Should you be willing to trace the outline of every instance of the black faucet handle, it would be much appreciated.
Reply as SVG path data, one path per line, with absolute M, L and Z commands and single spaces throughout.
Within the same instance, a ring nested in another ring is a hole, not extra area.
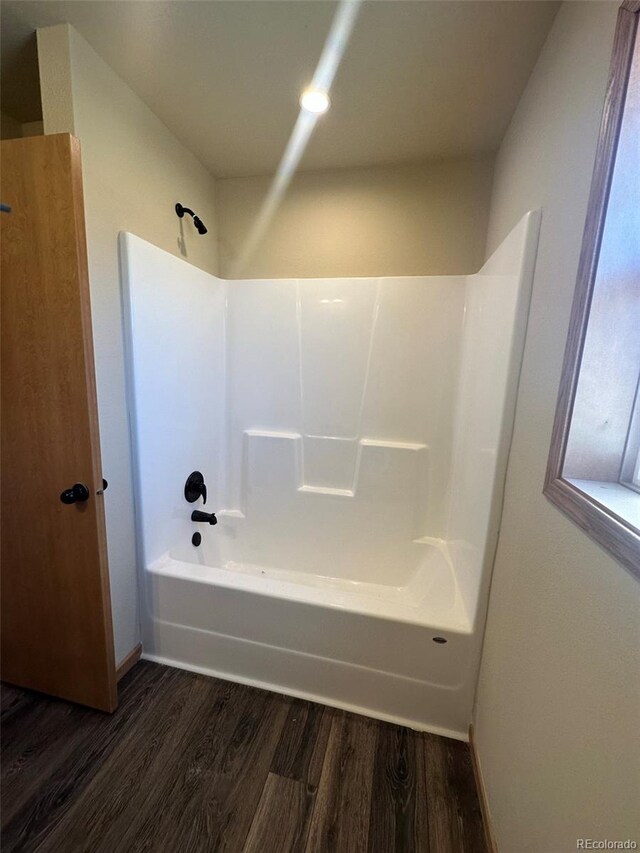
M 194 471 L 189 476 L 186 481 L 184 489 L 184 494 L 185 498 L 188 502 L 193 503 L 201 497 L 203 498 L 203 504 L 206 504 L 207 496 L 207 488 L 205 483 L 203 474 L 199 471 Z

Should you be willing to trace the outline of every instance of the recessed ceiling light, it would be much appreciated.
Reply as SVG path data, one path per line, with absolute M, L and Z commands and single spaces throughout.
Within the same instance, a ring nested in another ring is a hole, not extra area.
M 311 113 L 320 115 L 326 112 L 329 108 L 330 104 L 330 100 L 327 93 L 319 90 L 308 89 L 303 92 L 300 98 L 300 106 L 305 110 Z

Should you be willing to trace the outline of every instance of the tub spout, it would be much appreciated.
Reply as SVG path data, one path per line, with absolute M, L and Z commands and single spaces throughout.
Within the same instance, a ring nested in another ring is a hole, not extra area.
M 211 525 L 217 524 L 217 519 L 214 513 L 209 513 L 202 511 L 198 510 L 194 510 L 191 515 L 191 520 L 195 522 L 205 522 Z

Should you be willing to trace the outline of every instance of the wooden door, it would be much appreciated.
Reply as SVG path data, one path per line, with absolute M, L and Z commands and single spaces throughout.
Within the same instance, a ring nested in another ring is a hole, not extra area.
M 2 141 L 0 199 L 12 212 L 0 214 L 1 244 L 2 415 L 1 438 L 2 487 L 1 504 L 2 543 L 1 552 L 2 679 L 16 684 L 111 712 L 118 705 L 112 629 L 94 369 L 79 140 L 66 134 Z M 76 484 L 86 486 L 86 494 L 79 488 L 62 503 L 61 494 Z

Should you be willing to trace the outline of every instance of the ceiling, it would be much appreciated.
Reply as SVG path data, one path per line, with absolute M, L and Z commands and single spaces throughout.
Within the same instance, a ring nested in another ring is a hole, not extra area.
M 329 0 L 196 0 L 104 2 L 100 0 L 7 0 L 2 3 L 2 109 L 22 122 L 38 118 L 39 102 L 34 32 L 37 27 L 69 22 L 216 176 L 267 174 L 275 169 L 296 120 L 299 93 L 311 80 L 337 5 Z M 492 151 L 498 147 L 557 11 L 558 3 L 536 0 L 421 2 L 401 0 L 365 0 L 332 89 L 332 109 L 320 119 L 301 166 L 307 169 L 413 162 Z

